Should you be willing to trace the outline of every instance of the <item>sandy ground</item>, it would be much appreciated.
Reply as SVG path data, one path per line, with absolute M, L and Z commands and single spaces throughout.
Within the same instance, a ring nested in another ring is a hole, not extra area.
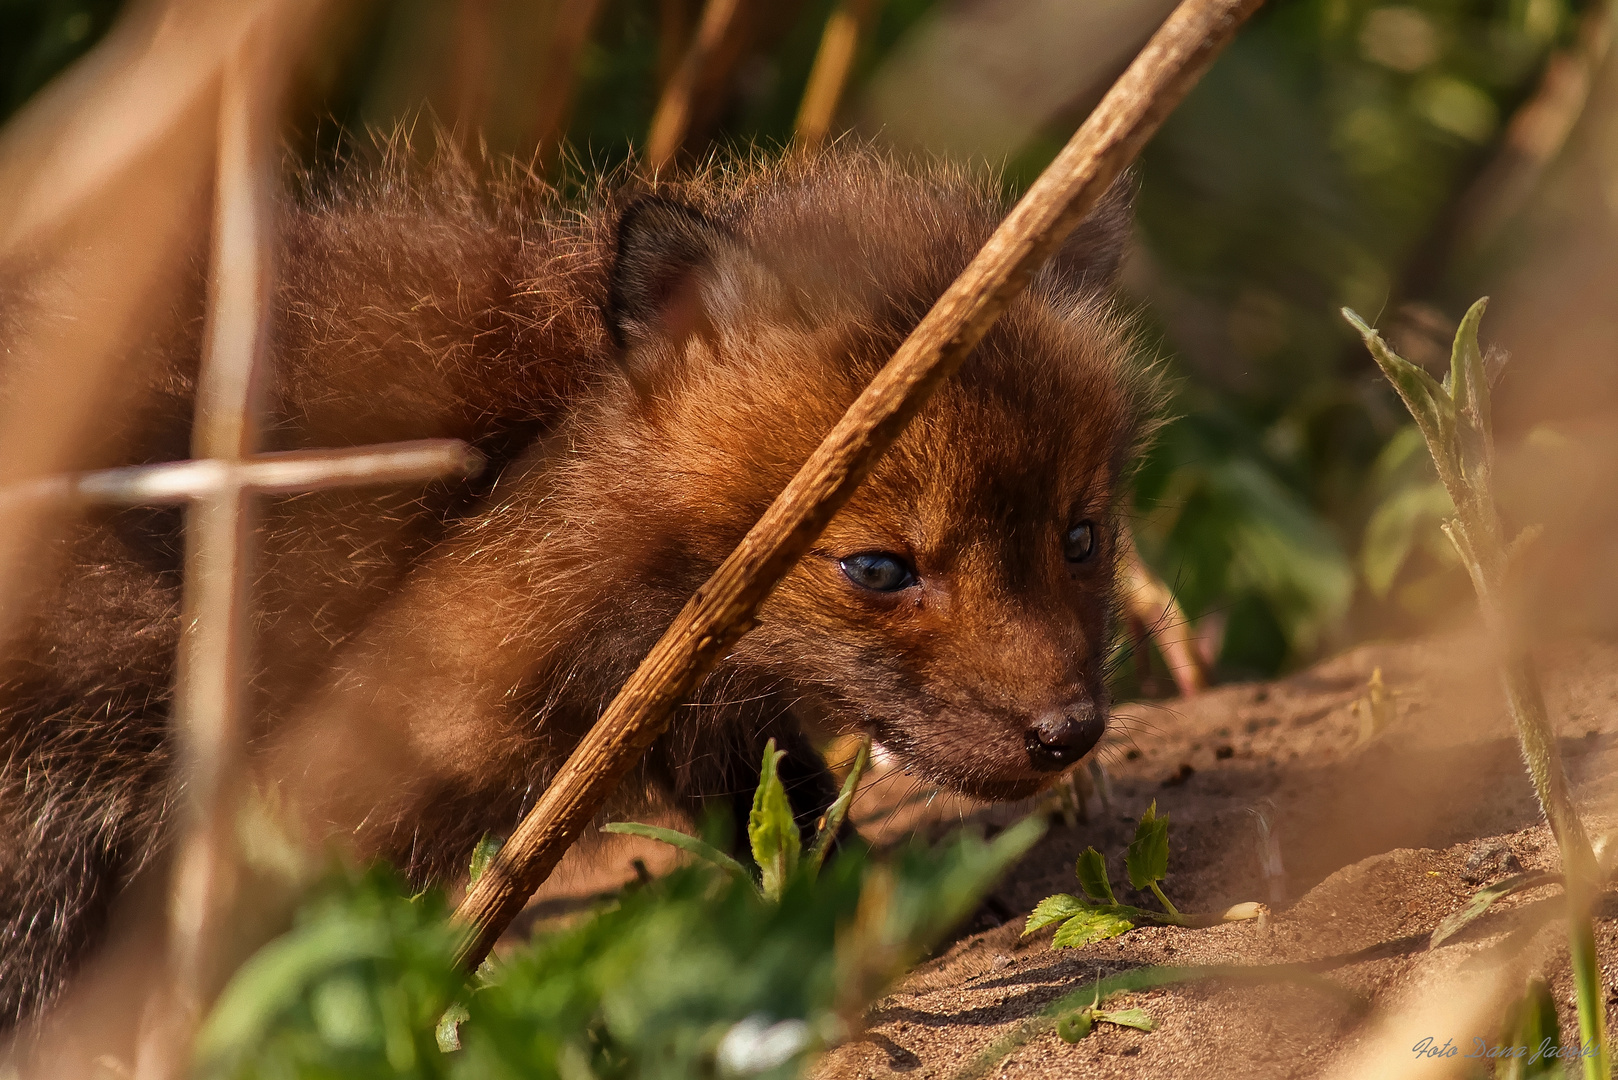
M 953 1077 L 1052 1001 L 1108 975 L 1146 965 L 1306 965 L 1314 983 L 1203 981 L 1117 996 L 1108 1008 L 1144 1008 L 1158 1024 L 1151 1034 L 1103 1024 L 1075 1046 L 1046 1031 L 1002 1060 L 988 1076 L 1182 1078 L 1440 1075 L 1488 1076 L 1487 1063 L 1465 1057 L 1476 1036 L 1497 1044 L 1502 1010 L 1535 970 L 1549 975 L 1566 1034 L 1577 1031 L 1554 885 L 1513 896 L 1438 949 L 1428 947 L 1432 930 L 1480 888 L 1520 870 L 1557 870 L 1556 847 L 1541 819 L 1497 682 L 1495 660 L 1480 637 L 1461 634 L 1431 641 L 1364 647 L 1278 682 L 1225 686 L 1190 699 L 1124 706 L 1102 752 L 1111 788 L 1106 805 L 1092 792 L 1081 821 L 1052 814 L 1052 828 L 958 936 L 870 1011 L 867 1032 L 823 1059 L 816 1080 Z M 1152 800 L 1171 817 L 1170 874 L 1164 890 L 1182 911 L 1213 912 L 1246 900 L 1270 903 L 1265 919 L 1204 929 L 1145 928 L 1078 950 L 1053 950 L 1050 931 L 1022 937 L 1025 916 L 1045 895 L 1078 891 L 1072 863 L 1087 846 L 1105 852 L 1120 902 L 1157 906 L 1128 887 L 1122 859 L 1141 812 Z M 1605 836 L 1618 818 L 1618 645 L 1583 640 L 1544 648 L 1539 658 L 1548 702 L 1579 803 L 1594 836 Z M 862 833 L 881 841 L 970 821 L 990 832 L 1037 808 L 1032 804 L 986 807 L 930 794 L 899 773 L 876 771 L 854 811 Z M 591 854 L 594 871 L 562 869 L 533 913 L 543 916 L 575 909 L 581 895 L 628 875 L 631 858 L 644 858 L 656 873 L 669 857 L 659 845 L 628 845 Z M 1618 897 L 1603 907 L 1597 933 L 1605 969 L 1618 973 Z M 1368 684 L 1377 668 L 1392 699 L 1390 722 L 1373 735 L 1366 726 Z M 1259 812 L 1277 836 L 1285 876 L 1266 877 L 1260 864 Z M 1411 1048 L 1426 1035 L 1463 1049 L 1449 1060 L 1419 1058 Z
M 1576 1032 L 1561 924 L 1541 926 L 1559 890 L 1551 886 L 1509 898 L 1442 948 L 1428 948 L 1432 929 L 1482 886 L 1522 869 L 1557 869 L 1556 849 L 1539 816 L 1487 650 L 1476 637 L 1458 636 L 1434 642 L 1363 648 L 1277 683 L 1225 686 L 1190 700 L 1126 708 L 1110 748 L 1111 806 L 1090 800 L 1088 822 L 1057 825 L 1004 883 L 971 932 L 919 969 L 871 1011 L 867 1035 L 827 1056 L 819 1077 L 949 1077 L 1052 1000 L 1109 974 L 1144 965 L 1297 963 L 1364 1000 L 1361 1004 L 1321 986 L 1203 982 L 1123 995 L 1108 1007 L 1143 1007 L 1159 1024 L 1152 1034 L 1104 1025 L 1075 1046 L 1043 1033 L 1006 1059 L 990 1075 L 1071 1077 L 1387 1076 L 1393 1068 L 1444 1065 L 1455 1075 L 1488 1075 L 1479 1059 L 1430 1062 L 1411 1051 L 1423 1033 L 1470 1051 L 1474 1034 L 1497 1044 L 1501 998 L 1520 991 L 1529 969 L 1544 966 L 1562 1010 L 1563 1032 Z M 1256 808 L 1266 810 L 1279 836 L 1286 890 L 1264 920 L 1205 929 L 1145 928 L 1080 950 L 1054 950 L 1049 931 L 1023 938 L 1022 920 L 1040 898 L 1077 889 L 1071 866 L 1090 844 L 1107 854 L 1120 901 L 1156 906 L 1128 888 L 1122 859 L 1139 813 L 1154 799 L 1171 820 L 1170 876 L 1164 890 L 1182 911 L 1216 911 L 1236 902 L 1273 898 L 1260 866 Z M 1546 650 L 1540 659 L 1551 711 L 1581 807 L 1597 836 L 1609 828 L 1618 740 L 1618 646 L 1578 642 Z M 1393 698 L 1394 720 L 1367 738 L 1360 702 L 1377 667 Z M 1618 960 L 1618 903 L 1597 926 L 1604 968 Z M 977 813 L 992 822 L 1015 812 L 1005 808 Z M 1463 1006 L 1481 993 L 1487 1000 L 1468 1017 Z

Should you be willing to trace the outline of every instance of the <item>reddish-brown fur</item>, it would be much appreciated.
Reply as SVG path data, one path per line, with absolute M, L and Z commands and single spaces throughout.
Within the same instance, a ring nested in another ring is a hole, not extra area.
M 810 160 L 730 163 L 656 190 L 693 212 L 688 236 L 642 203 L 646 251 L 617 226 L 644 186 L 625 182 L 572 211 L 532 185 L 482 186 L 452 166 L 415 180 L 401 167 L 343 180 L 287 209 L 273 349 L 279 376 L 268 442 L 277 449 L 453 435 L 476 443 L 493 463 L 480 484 L 337 492 L 276 500 L 262 510 L 255 768 L 314 827 L 348 833 L 425 877 L 452 875 L 480 834 L 509 828 L 681 605 L 744 533 L 887 356 L 987 237 L 1004 209 L 988 186 L 944 167 L 905 168 L 871 151 L 843 151 Z M 801 732 L 869 731 L 926 777 L 987 798 L 1028 794 L 1050 778 L 1052 763 L 1031 757 L 1030 724 L 1054 711 L 1105 706 L 1118 479 L 1136 438 L 1143 385 L 1104 293 L 1128 214 L 1115 198 L 1076 236 L 928 406 L 765 606 L 761 623 L 710 678 L 643 766 L 640 787 L 689 803 L 750 788 L 764 739 L 782 739 L 811 816 L 826 784 Z M 0 730 L 9 751 L 0 779 L 0 1017 L 17 1019 L 54 993 L 99 933 L 110 898 L 161 846 L 171 795 L 166 725 L 178 613 L 176 513 L 96 513 L 60 546 L 68 569 L 5 666 Z M 125 458 L 183 457 L 201 306 L 195 295 L 180 303 Z M 884 594 L 853 586 L 838 560 L 866 551 L 900 552 L 913 562 L 920 584 Z M 1099 550 L 1082 564 L 1063 558 L 1063 534 L 1080 519 L 1096 522 Z

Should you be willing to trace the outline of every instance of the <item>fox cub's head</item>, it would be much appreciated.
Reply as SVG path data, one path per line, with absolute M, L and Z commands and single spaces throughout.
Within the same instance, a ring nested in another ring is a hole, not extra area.
M 732 681 L 778 688 L 804 719 L 824 729 L 867 731 L 926 777 L 975 795 L 1000 799 L 1028 794 L 1093 749 L 1108 724 L 1105 678 L 1120 543 L 1119 480 L 1136 442 L 1144 383 L 1132 366 L 1126 328 L 1106 300 L 1128 227 L 1128 194 L 1121 185 L 1104 201 L 928 404 L 765 606 L 760 627 L 741 642 L 729 664 Z M 622 352 L 624 379 L 593 431 L 611 443 L 625 552 L 643 583 L 683 599 L 733 547 L 993 229 L 1003 208 L 984 186 L 953 174 L 914 173 L 862 156 L 717 199 L 697 188 L 642 198 L 622 215 L 606 311 L 610 330 Z

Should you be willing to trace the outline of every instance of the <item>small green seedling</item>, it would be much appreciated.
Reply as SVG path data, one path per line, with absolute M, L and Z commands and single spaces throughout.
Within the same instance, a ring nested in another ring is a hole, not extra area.
M 1148 1013 L 1138 1008 L 1111 1011 L 1099 1009 L 1102 1003 L 1099 981 L 1094 998 L 1089 1005 L 1061 1016 L 1056 1023 L 1056 1032 L 1062 1040 L 1071 1044 L 1079 1042 L 1091 1033 L 1096 1023 L 1109 1023 L 1146 1032 L 1154 1031 L 1157 1023 Z
M 1350 712 L 1360 719 L 1359 742 L 1368 742 L 1391 726 L 1396 716 L 1394 695 L 1387 690 L 1380 666 L 1374 668 L 1367 684 L 1366 693 L 1351 704 Z
M 1533 657 L 1520 626 L 1518 586 L 1524 555 L 1539 534 L 1533 526 L 1509 537 L 1496 505 L 1492 485 L 1495 461 L 1490 381 L 1496 367 L 1479 347 L 1478 330 L 1488 299 L 1477 300 L 1461 321 L 1453 345 L 1450 371 L 1442 382 L 1393 351 L 1376 331 L 1350 309 L 1343 310 L 1420 428 L 1455 514 L 1443 527 L 1471 578 L 1484 622 L 1501 651 L 1498 665 L 1508 706 L 1540 804 L 1557 844 L 1565 875 L 1570 953 L 1581 1045 L 1591 1048 L 1581 1062 L 1584 1080 L 1610 1080 L 1612 1070 L 1607 1038 L 1605 995 L 1591 912 L 1600 873 L 1588 834 L 1572 800 L 1554 726 L 1549 719 Z
M 1158 815 L 1154 801 L 1142 816 L 1125 859 L 1131 884 L 1139 890 L 1152 892 L 1162 906 L 1161 912 L 1118 903 L 1113 891 L 1103 855 L 1092 846 L 1078 857 L 1074 870 L 1086 898 L 1060 893 L 1042 900 L 1027 921 L 1023 936 L 1060 922 L 1051 944 L 1057 948 L 1076 948 L 1118 936 L 1141 925 L 1171 925 L 1197 928 L 1257 918 L 1263 907 L 1256 903 L 1239 904 L 1217 915 L 1189 915 L 1180 913 L 1163 893 L 1160 882 L 1167 877 L 1168 851 L 1168 815 Z
M 1509 877 L 1475 893 L 1462 908 L 1443 919 L 1434 930 L 1430 938 L 1430 948 L 1435 948 L 1488 911 L 1496 901 L 1513 894 L 1546 885 L 1563 883 L 1563 875 L 1546 872 L 1526 872 Z
M 787 884 L 801 869 L 817 877 L 836 836 L 845 821 L 860 780 L 870 763 L 870 740 L 863 741 L 838 796 L 822 819 L 808 853 L 804 853 L 796 821 L 778 773 L 779 762 L 786 752 L 776 750 L 773 738 L 765 748 L 760 778 L 749 817 L 748 836 L 752 856 L 760 871 L 759 890 L 768 899 L 778 902 Z M 751 876 L 740 862 L 703 840 L 679 831 L 633 822 L 616 822 L 601 827 L 604 832 L 637 836 L 666 843 L 712 864 L 734 876 L 745 879 Z
M 1562 1080 L 1566 1075 L 1563 1065 L 1564 1051 L 1555 1002 L 1543 978 L 1530 978 L 1524 997 L 1509 1009 L 1502 1028 L 1499 1042 L 1479 1055 L 1495 1062 L 1494 1080 Z
M 1155 799 L 1140 819 L 1134 839 L 1127 850 L 1126 867 L 1132 885 L 1138 890 L 1149 889 L 1171 916 L 1179 916 L 1178 912 L 1164 894 L 1159 884 L 1167 875 L 1168 849 L 1168 815 L 1156 815 Z M 1104 862 L 1101 868 L 1104 876 Z

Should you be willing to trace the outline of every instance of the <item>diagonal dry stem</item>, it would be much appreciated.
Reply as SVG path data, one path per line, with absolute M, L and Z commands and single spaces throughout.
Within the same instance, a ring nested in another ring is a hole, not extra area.
M 820 145 L 829 133 L 850 76 L 861 36 L 875 14 L 879 0 L 840 0 L 827 19 L 795 123 L 794 141 L 801 147 L 811 149 Z
M 966 268 L 874 379 L 739 545 L 688 603 L 573 753 L 455 913 L 466 932 L 457 959 L 469 970 L 474 968 L 629 770 L 665 728 L 671 714 L 739 637 L 752 627 L 760 605 L 939 384 L 953 373 L 1032 275 L 1105 192 L 1261 0 L 1184 0 Z

